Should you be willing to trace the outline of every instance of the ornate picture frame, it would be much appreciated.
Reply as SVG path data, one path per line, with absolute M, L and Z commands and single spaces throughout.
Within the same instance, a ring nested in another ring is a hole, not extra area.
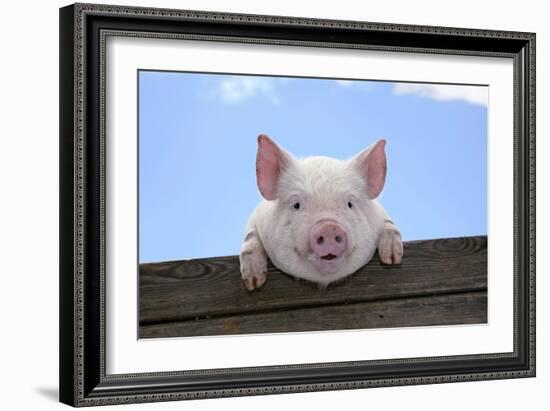
M 60 366 L 60 401 L 69 405 L 84 406 L 360 388 L 530 377 L 535 377 L 535 33 L 530 33 L 346 21 L 84 4 L 75 4 L 60 9 Z M 107 114 L 106 95 L 109 91 L 109 73 L 106 69 L 107 40 L 113 37 L 163 39 L 335 49 L 342 50 L 366 50 L 390 53 L 419 53 L 436 56 L 468 56 L 509 60 L 513 66 L 513 164 L 513 221 L 513 268 L 513 349 L 508 352 L 485 352 L 456 355 L 369 359 L 357 358 L 352 361 L 338 361 L 195 369 L 197 368 L 121 373 L 110 373 L 107 366 L 108 349 L 107 298 L 107 261 L 110 257 L 106 237 L 109 228 L 106 201 L 108 180 L 106 130 Z

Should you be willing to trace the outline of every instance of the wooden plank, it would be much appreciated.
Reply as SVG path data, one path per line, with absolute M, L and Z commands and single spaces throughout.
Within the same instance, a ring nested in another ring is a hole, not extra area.
M 334 304 L 346 304 L 386 299 L 460 292 L 487 290 L 487 236 L 480 236 L 407 242 L 402 266 L 382 266 L 377 256 L 368 264 L 352 276 L 337 284 L 321 289 L 310 283 L 293 279 L 270 265 L 267 284 L 258 291 L 247 292 L 241 282 L 237 256 L 147 264 L 140 265 L 140 321 L 141 325 L 225 315 L 234 315 L 263 311 L 320 306 Z
M 304 331 L 380 328 L 415 326 L 470 324 L 487 323 L 487 292 L 481 291 L 440 296 L 431 296 L 338 305 L 334 305 L 231 316 L 157 324 L 140 327 L 140 338 L 154 338 L 238 334 L 270 333 Z

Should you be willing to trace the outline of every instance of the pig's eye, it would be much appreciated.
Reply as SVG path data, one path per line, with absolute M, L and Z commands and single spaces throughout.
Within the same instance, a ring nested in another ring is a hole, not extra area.
M 299 210 L 301 205 L 299 204 L 301 203 L 297 202 L 293 204 L 293 208 L 297 210 Z
M 350 207 L 350 210 L 353 206 L 354 205 L 350 202 L 347 203 L 349 209 Z

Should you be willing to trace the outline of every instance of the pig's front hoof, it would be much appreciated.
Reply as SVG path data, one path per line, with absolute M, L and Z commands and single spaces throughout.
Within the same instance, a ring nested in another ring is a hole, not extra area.
M 243 282 L 246 289 L 250 291 L 261 287 L 266 282 L 267 276 L 267 256 L 255 232 L 251 231 L 247 235 L 243 244 L 239 258 L 240 262 L 240 269 Z
M 243 275 L 242 279 L 246 289 L 250 291 L 252 291 L 261 287 L 264 285 L 267 279 L 267 276 L 265 272 L 260 273 L 248 275 L 246 276 Z
M 400 231 L 392 224 L 387 224 L 383 229 L 378 249 L 379 257 L 382 263 L 388 265 L 394 265 L 401 264 L 403 253 L 403 246 Z
M 247 253 L 245 252 L 241 253 L 241 262 L 240 266 L 243 283 L 247 290 L 252 291 L 261 287 L 265 284 L 267 277 L 267 261 L 263 254 L 256 251 Z

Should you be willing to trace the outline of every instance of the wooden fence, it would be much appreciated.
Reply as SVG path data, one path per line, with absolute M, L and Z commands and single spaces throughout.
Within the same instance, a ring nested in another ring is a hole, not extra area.
M 325 289 L 319 289 L 314 284 L 294 279 L 269 265 L 267 283 L 259 290 L 248 292 L 241 283 L 238 256 L 144 264 L 140 265 L 139 292 L 140 338 L 151 338 L 328 330 L 487 323 L 487 236 L 478 236 L 406 242 L 404 246 L 404 258 L 401 266 L 382 266 L 377 256 L 364 267 L 350 277 Z

